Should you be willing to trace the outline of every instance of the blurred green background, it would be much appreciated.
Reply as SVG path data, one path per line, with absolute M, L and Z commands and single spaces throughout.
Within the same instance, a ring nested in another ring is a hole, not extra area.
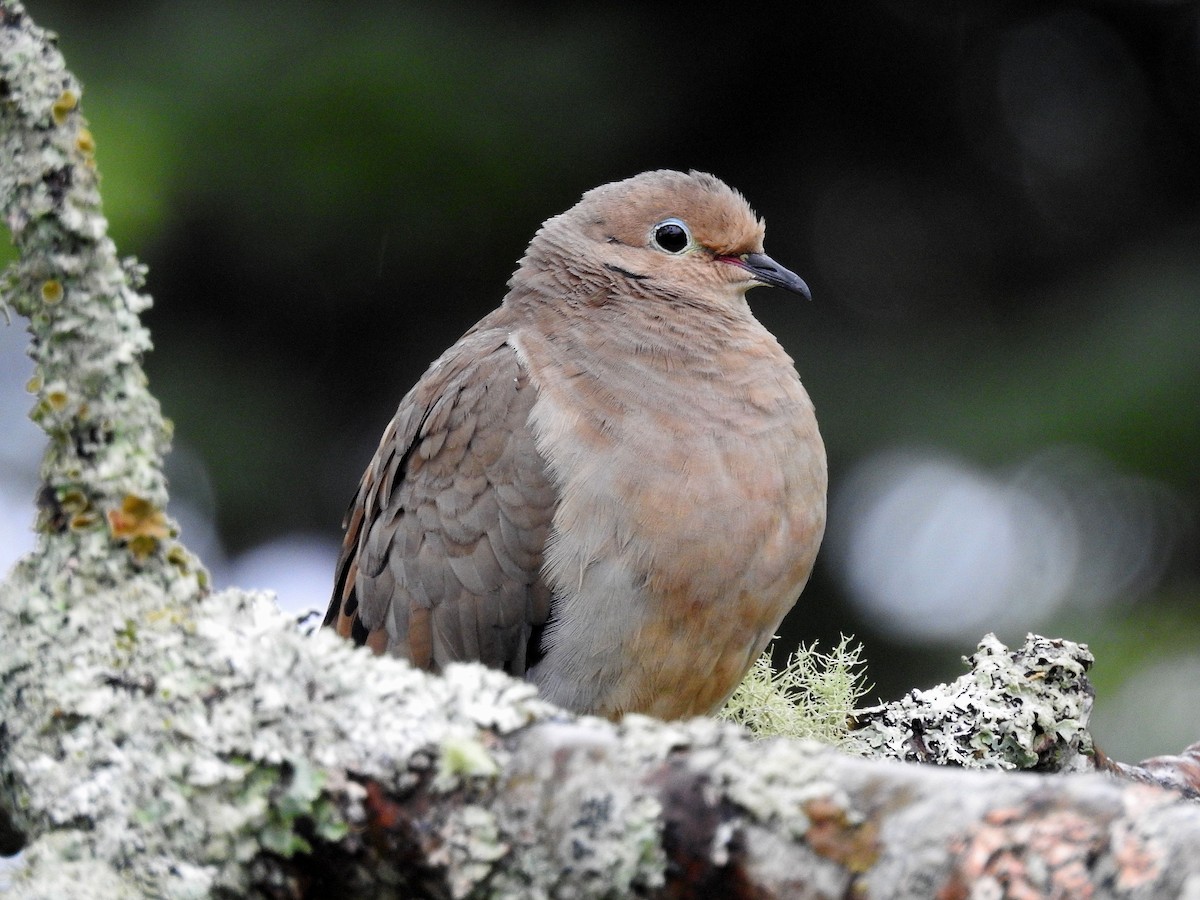
M 1196 521 L 1200 489 L 1200 13 L 1195 2 L 1036 3 L 869 1 L 738 9 L 658 4 L 469 4 L 28 0 L 34 19 L 59 32 L 68 64 L 83 82 L 112 231 L 120 249 L 150 264 L 151 385 L 178 429 L 171 474 L 187 532 L 226 579 L 254 548 L 289 546 L 313 567 L 284 563 L 313 598 L 325 595 L 339 519 L 385 423 L 428 363 L 503 297 L 505 282 L 534 230 L 592 186 L 651 168 L 702 168 L 742 190 L 767 221 L 767 251 L 808 280 L 814 302 L 762 289 L 751 304 L 793 357 L 817 408 L 832 467 L 830 535 L 812 583 L 786 624 L 784 645 L 852 633 L 864 642 L 876 693 L 885 698 L 953 676 L 984 631 L 1018 642 L 1027 630 L 1088 642 L 1097 654 L 1095 734 L 1111 755 L 1132 760 L 1200 739 L 1200 621 Z

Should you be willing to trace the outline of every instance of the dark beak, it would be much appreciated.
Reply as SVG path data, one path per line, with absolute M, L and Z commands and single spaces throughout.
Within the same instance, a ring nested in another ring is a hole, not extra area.
M 741 266 L 750 272 L 755 279 L 764 284 L 779 287 L 800 295 L 811 301 L 811 294 L 807 285 L 799 276 L 775 262 L 772 258 L 764 253 L 750 253 L 736 259 Z

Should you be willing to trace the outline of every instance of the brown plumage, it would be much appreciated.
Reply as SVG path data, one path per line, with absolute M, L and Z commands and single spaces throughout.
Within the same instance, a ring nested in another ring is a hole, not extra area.
M 791 360 L 749 311 L 745 290 L 763 282 L 808 295 L 804 282 L 763 254 L 763 226 L 740 195 L 709 174 L 655 171 L 589 191 L 571 210 L 544 223 L 515 271 L 503 303 L 439 358 L 401 402 L 350 506 L 333 599 L 324 623 L 357 642 L 435 670 L 454 660 L 477 660 L 532 680 L 547 699 L 576 711 L 616 717 L 631 711 L 671 718 L 711 712 L 724 702 L 797 598 L 811 571 L 825 523 L 826 462 L 812 407 Z

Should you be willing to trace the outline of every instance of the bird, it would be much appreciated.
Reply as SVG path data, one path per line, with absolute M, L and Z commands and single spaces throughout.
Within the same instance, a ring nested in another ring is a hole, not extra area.
M 517 266 L 502 302 L 435 361 L 401 401 L 361 479 L 346 516 L 333 593 L 324 624 L 355 643 L 437 673 L 451 662 L 477 661 L 533 682 L 542 697 L 569 711 L 617 720 L 630 712 L 670 720 L 710 714 L 721 707 L 773 636 L 810 577 L 826 523 L 827 462 L 813 407 L 792 360 L 746 304 L 748 289 L 768 284 L 810 299 L 806 282 L 763 252 L 764 225 L 741 194 L 706 172 L 654 170 L 586 191 L 574 207 L 543 222 Z

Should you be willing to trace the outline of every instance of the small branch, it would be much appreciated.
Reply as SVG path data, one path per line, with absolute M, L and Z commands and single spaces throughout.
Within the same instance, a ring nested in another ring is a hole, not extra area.
M 20 256 L 0 282 L 0 311 L 14 310 L 27 318 L 36 371 L 28 387 L 37 395 L 32 416 L 51 439 L 42 464 L 40 532 L 62 545 L 42 561 L 71 562 L 72 571 L 102 569 L 112 578 L 124 572 L 157 573 L 167 582 L 186 576 L 194 594 L 201 586 L 204 572 L 173 539 L 177 529 L 165 516 L 167 492 L 162 463 L 170 435 L 139 362 L 151 339 L 137 316 L 151 305 L 149 296 L 139 292 L 145 271 L 132 260 L 119 261 L 102 213 L 94 158 L 95 142 L 80 111 L 81 86 L 67 70 L 52 36 L 32 23 L 20 2 L 5 0 L 0 5 L 0 207 Z M 114 555 L 109 543 L 118 542 L 127 552 Z

